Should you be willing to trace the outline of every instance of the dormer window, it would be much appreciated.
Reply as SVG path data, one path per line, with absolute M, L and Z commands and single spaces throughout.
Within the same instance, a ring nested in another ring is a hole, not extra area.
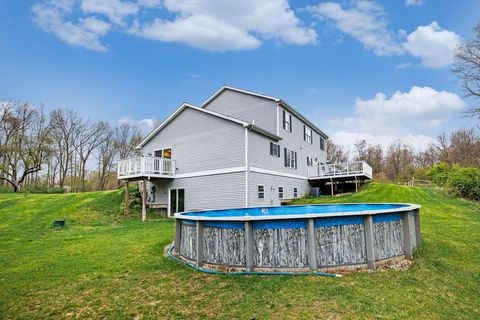
M 304 141 L 310 144 L 312 144 L 313 141 L 312 136 L 312 129 L 304 125 Z
M 291 114 L 283 110 L 283 127 L 286 131 L 291 132 L 292 132 L 292 118 Z

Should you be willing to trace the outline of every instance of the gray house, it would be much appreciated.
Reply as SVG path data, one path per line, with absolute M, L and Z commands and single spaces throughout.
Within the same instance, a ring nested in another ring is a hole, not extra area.
M 141 157 L 121 160 L 118 164 L 118 178 L 128 181 L 143 180 L 146 205 L 159 208 L 165 208 L 171 217 L 175 212 L 214 209 L 279 206 L 282 202 L 310 194 L 310 189 L 319 182 L 330 183 L 333 189 L 334 181 L 371 178 L 371 168 L 364 162 L 345 164 L 327 164 L 326 149 L 327 135 L 310 121 L 281 99 L 225 86 L 214 94 L 199 107 L 184 103 L 140 143 Z

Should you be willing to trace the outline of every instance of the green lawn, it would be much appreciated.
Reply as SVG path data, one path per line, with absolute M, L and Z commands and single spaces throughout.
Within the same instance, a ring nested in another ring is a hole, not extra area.
M 301 199 L 295 203 L 340 202 L 406 202 L 422 204 L 421 219 L 424 244 L 410 269 L 375 272 L 362 272 L 338 278 L 311 276 L 228 276 L 208 275 L 195 271 L 164 256 L 164 248 L 173 240 L 173 220 L 161 218 L 142 223 L 136 218 L 120 218 L 122 194 L 118 191 L 66 195 L 0 194 L 0 318 L 133 318 L 137 319 L 174 318 L 221 318 L 225 319 L 338 318 L 480 319 L 480 204 L 448 197 L 428 189 L 382 184 L 371 184 L 362 193 L 333 198 L 329 197 Z M 57 218 L 67 218 L 67 227 L 62 230 L 51 228 L 51 222 Z

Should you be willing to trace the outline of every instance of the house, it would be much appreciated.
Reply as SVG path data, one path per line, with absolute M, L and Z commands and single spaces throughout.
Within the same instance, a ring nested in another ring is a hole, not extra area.
M 333 193 L 334 181 L 371 178 L 371 168 L 364 162 L 349 164 L 327 164 L 326 143 L 328 136 L 314 124 L 282 99 L 235 88 L 224 86 L 199 106 L 184 103 L 140 143 L 141 157 L 121 160 L 118 165 L 118 178 L 126 181 L 141 180 L 145 182 L 142 190 L 148 205 L 167 209 L 169 217 L 177 212 L 214 209 L 279 206 L 282 202 L 310 194 L 310 189 L 321 181 L 331 185 Z

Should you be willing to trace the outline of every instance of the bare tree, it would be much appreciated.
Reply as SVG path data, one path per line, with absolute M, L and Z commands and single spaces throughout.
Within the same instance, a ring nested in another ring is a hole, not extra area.
M 345 151 L 343 147 L 336 144 L 330 139 L 328 140 L 327 141 L 327 163 L 340 163 L 347 162 L 348 160 L 348 152 Z
M 411 147 L 398 141 L 396 141 L 389 146 L 387 152 L 385 159 L 385 173 L 388 178 L 393 180 L 398 179 L 408 180 L 413 177 L 414 171 L 414 154 Z
M 93 152 L 108 138 L 106 134 L 110 129 L 107 123 L 101 121 L 91 124 L 87 121 L 86 121 L 83 126 L 79 128 L 79 135 L 75 142 L 75 149 L 79 157 L 79 172 L 81 187 L 81 191 L 84 192 L 85 190 L 86 168 L 87 162 L 90 158 Z
M 114 130 L 114 143 L 117 150 L 119 159 L 124 159 L 137 154 L 138 152 L 136 146 L 142 141 L 142 137 L 139 127 L 125 123 L 122 124 Z
M 50 113 L 50 120 L 52 128 L 52 135 L 55 146 L 55 154 L 57 158 L 59 167 L 59 184 L 61 188 L 63 188 L 69 171 L 72 169 L 71 164 L 75 150 L 76 139 L 77 139 L 81 130 L 84 126 L 84 122 L 75 111 L 66 109 L 56 109 Z
M 384 163 L 382 146 L 378 145 L 371 145 L 365 140 L 360 140 L 355 143 L 354 161 L 365 161 L 372 166 L 374 173 L 379 173 L 383 171 L 383 167 Z
M 0 179 L 10 184 L 15 192 L 20 191 L 24 183 L 31 175 L 40 171 L 45 160 L 50 151 L 50 143 L 49 134 L 51 129 L 48 125 L 43 109 L 37 110 L 28 103 L 12 103 L 2 111 L 0 133 L 0 149 L 3 159 L 0 165 Z
M 118 154 L 118 150 L 115 145 L 114 129 L 113 131 L 109 126 L 105 132 L 105 138 L 99 146 L 97 158 L 98 162 L 98 171 L 99 189 L 104 191 L 107 187 L 108 181 L 112 174 L 114 166 L 114 161 Z
M 461 85 L 468 97 L 473 97 L 480 98 L 480 21 L 473 29 L 475 37 L 463 43 L 458 49 L 456 53 L 456 63 L 454 64 L 453 71 L 461 80 Z M 467 114 L 473 116 L 480 118 L 480 105 L 469 110 Z

